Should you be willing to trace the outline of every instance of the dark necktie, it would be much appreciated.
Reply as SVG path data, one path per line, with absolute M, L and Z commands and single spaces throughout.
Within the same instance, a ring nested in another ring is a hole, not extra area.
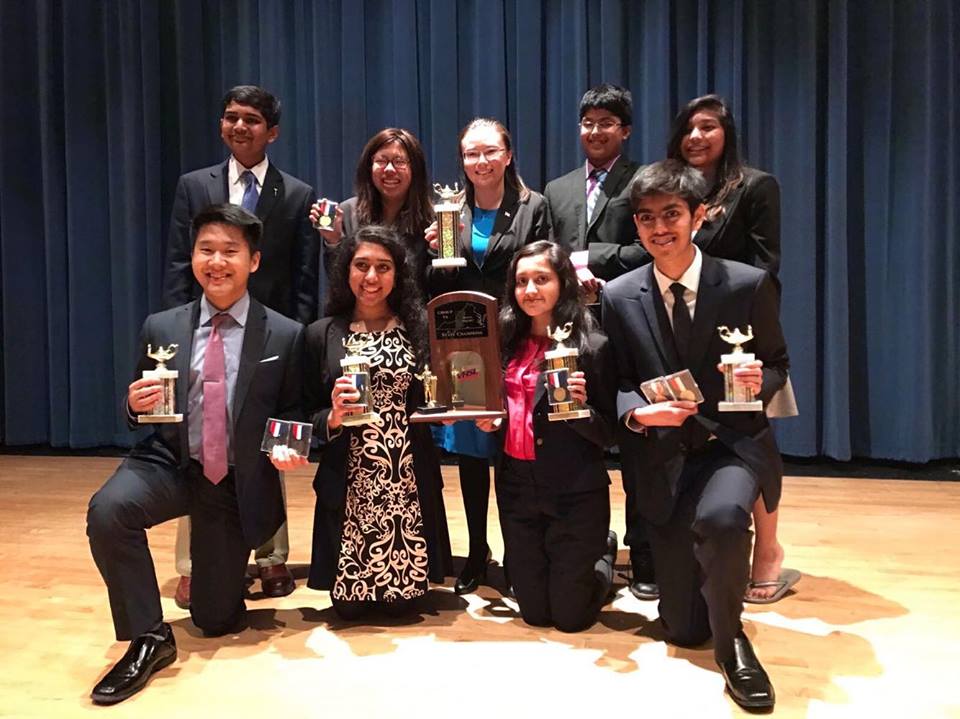
M 678 353 L 682 362 L 686 364 L 692 328 L 692 323 L 688 307 L 684 299 L 685 287 L 678 281 L 669 286 L 674 298 L 672 313 L 672 320 L 674 339 Z
M 241 181 L 244 183 L 245 187 L 241 201 L 241 207 L 251 213 L 255 215 L 259 195 L 255 176 L 251 171 L 245 170 L 240 177 Z
M 587 185 L 587 198 L 586 202 L 587 208 L 587 221 L 591 222 L 602 185 L 608 173 L 605 169 L 595 168 L 590 173 Z
M 202 454 L 204 476 L 214 484 L 218 484 L 227 474 L 227 425 L 225 355 L 220 328 L 229 317 L 225 312 L 212 316 L 212 329 L 206 346 L 202 372 L 203 389 Z

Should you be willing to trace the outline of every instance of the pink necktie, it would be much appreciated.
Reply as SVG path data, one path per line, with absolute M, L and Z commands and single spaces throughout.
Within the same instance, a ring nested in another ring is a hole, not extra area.
M 228 466 L 227 461 L 227 422 L 225 360 L 223 344 L 219 329 L 229 315 L 221 313 L 212 317 L 212 330 L 207 343 L 202 371 L 203 391 L 202 453 L 204 476 L 217 485 L 226 475 Z

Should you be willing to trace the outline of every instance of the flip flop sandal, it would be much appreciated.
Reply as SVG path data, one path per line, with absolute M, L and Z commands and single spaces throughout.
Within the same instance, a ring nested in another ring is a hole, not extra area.
M 756 588 L 776 587 L 776 591 L 771 596 L 763 598 L 751 596 L 745 592 L 744 602 L 754 604 L 771 604 L 776 602 L 783 598 L 790 589 L 799 581 L 801 574 L 798 570 L 792 569 L 783 569 L 780 574 L 777 580 L 755 582 L 751 581 L 748 585 L 748 590 Z

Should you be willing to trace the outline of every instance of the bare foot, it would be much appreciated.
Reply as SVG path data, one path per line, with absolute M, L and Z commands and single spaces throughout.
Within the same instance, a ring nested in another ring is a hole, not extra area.
M 751 577 L 752 582 L 760 582 L 775 581 L 779 578 L 784 557 L 784 549 L 775 539 L 773 544 L 769 546 L 761 546 L 755 543 L 753 555 Z M 776 586 L 748 587 L 745 595 L 752 599 L 765 599 L 771 597 L 776 591 Z

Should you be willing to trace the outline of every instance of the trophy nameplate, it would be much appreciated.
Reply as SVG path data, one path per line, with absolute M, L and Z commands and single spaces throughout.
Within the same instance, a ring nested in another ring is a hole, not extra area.
M 380 424 L 382 420 L 375 410 L 373 402 L 372 389 L 370 385 L 370 358 L 360 353 L 370 343 L 355 336 L 343 339 L 343 345 L 349 354 L 339 361 L 344 375 L 350 378 L 354 387 L 360 394 L 359 401 L 351 405 L 351 410 L 349 414 L 345 414 L 341 420 L 341 424 L 345 426 L 355 426 L 367 424 Z
M 459 243 L 460 229 L 460 220 L 463 203 L 457 183 L 451 188 L 438 183 L 433 186 L 441 201 L 434 206 L 437 226 L 437 258 L 433 259 L 431 263 L 434 268 L 449 268 L 464 267 L 467 263 L 466 258 L 461 256 Z
M 143 378 L 160 380 L 163 394 L 161 401 L 156 404 L 150 412 L 136 415 L 138 423 L 178 423 L 183 421 L 183 414 L 176 412 L 175 405 L 177 370 L 168 369 L 165 364 L 177 354 L 178 344 L 172 344 L 166 347 L 160 346 L 154 351 L 152 345 L 148 345 L 146 355 L 157 362 L 156 368 L 152 370 L 144 370 L 142 374 Z
M 754 399 L 753 389 L 748 386 L 735 382 L 734 369 L 743 363 L 755 361 L 755 354 L 743 352 L 742 345 L 753 339 L 752 326 L 748 325 L 746 334 L 742 333 L 736 327 L 732 332 L 727 326 L 721 326 L 717 328 L 721 338 L 727 343 L 733 345 L 733 349 L 731 353 L 721 355 L 721 363 L 723 368 L 725 392 L 725 400 L 718 403 L 718 412 L 742 412 L 763 411 L 763 404 L 761 400 Z
M 433 402 L 444 410 L 416 411 L 410 417 L 410 422 L 427 422 L 506 417 L 503 405 L 496 299 L 481 292 L 460 291 L 443 294 L 430 301 L 427 306 L 430 342 L 430 365 L 435 370 L 436 387 Z
M 569 338 L 572 330 L 572 322 L 568 322 L 562 327 L 557 328 L 553 331 L 548 327 L 547 335 L 557 343 L 555 348 L 545 353 L 546 368 L 543 373 L 546 385 L 550 410 L 548 420 L 559 421 L 590 418 L 590 409 L 584 408 L 580 402 L 572 397 L 567 384 L 570 373 L 577 371 L 579 351 L 575 348 L 564 346 L 563 341 Z

